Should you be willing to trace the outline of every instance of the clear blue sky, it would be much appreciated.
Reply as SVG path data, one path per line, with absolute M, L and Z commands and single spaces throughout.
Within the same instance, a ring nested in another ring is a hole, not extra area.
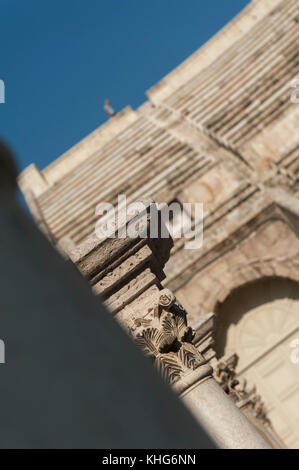
M 17 154 L 20 170 L 33 161 L 41 169 L 105 121 L 106 116 L 103 110 L 103 100 L 108 96 L 117 111 L 130 104 L 134 109 L 145 101 L 145 91 L 158 81 L 210 38 L 245 6 L 250 0 L 47 0 L 0 0 L 0 79 L 4 80 L 6 87 L 6 104 L 0 104 L 0 136 L 6 140 Z

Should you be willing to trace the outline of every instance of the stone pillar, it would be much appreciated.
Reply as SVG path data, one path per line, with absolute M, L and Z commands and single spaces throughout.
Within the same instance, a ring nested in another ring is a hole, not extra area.
M 217 445 L 224 448 L 268 448 L 268 445 L 260 434 L 226 394 L 212 376 L 213 369 L 208 363 L 209 353 L 206 358 L 201 350 L 209 349 L 209 340 L 204 341 L 207 318 L 203 323 L 203 334 L 197 333 L 196 338 L 193 330 L 187 323 L 187 313 L 171 291 L 162 287 L 161 282 L 164 278 L 163 267 L 169 256 L 172 243 L 170 238 L 151 239 L 145 235 L 135 239 L 113 236 L 99 241 L 94 234 L 80 245 L 72 249 L 72 243 L 64 239 L 59 247 L 64 246 L 70 257 L 91 284 L 95 294 L 103 296 L 105 302 L 117 319 L 147 355 L 167 382 L 173 386 L 198 420 L 203 423 L 209 434 Z M 152 201 L 145 201 L 147 217 L 147 229 L 144 233 L 149 233 Z M 138 222 L 138 215 L 127 220 L 126 224 Z M 197 348 L 193 340 L 200 344 Z
M 262 435 L 236 406 L 233 401 L 222 389 L 213 377 L 213 368 L 208 364 L 206 359 L 193 344 L 195 334 L 191 327 L 187 325 L 187 313 L 168 289 L 163 289 L 159 294 L 159 299 L 152 311 L 153 317 L 151 323 L 142 323 L 142 318 L 134 333 L 135 339 L 148 356 L 152 358 L 156 366 L 165 379 L 169 382 L 180 395 L 184 402 L 220 448 L 237 449 L 261 449 L 270 447 Z
M 183 401 L 217 444 L 220 448 L 235 449 L 262 449 L 269 448 L 269 446 L 260 432 L 254 427 L 240 410 L 236 407 L 234 403 L 223 391 L 212 376 L 213 370 L 211 366 L 200 366 L 194 371 L 183 377 L 174 387 L 180 391 L 180 395 Z

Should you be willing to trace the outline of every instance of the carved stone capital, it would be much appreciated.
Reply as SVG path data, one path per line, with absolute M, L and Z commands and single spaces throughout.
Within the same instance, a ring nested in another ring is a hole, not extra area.
M 187 323 L 187 314 L 172 292 L 168 289 L 163 289 L 157 295 L 156 302 L 148 312 L 149 314 L 134 320 L 137 327 L 135 331 L 135 338 L 137 343 L 147 355 L 151 357 L 164 379 L 173 384 L 179 380 L 188 372 L 207 362 L 193 344 L 195 333 Z

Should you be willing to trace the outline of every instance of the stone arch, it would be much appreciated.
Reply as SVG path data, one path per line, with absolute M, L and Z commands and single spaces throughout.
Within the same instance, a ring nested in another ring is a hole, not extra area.
M 219 356 L 223 355 L 225 351 L 226 335 L 226 328 L 229 323 L 237 322 L 248 312 L 262 305 L 281 299 L 288 298 L 299 301 L 299 280 L 281 276 L 263 276 L 263 277 L 242 283 L 241 280 L 222 302 L 218 301 L 215 305 L 214 311 L 217 316 L 216 344 L 215 348 Z M 299 318 L 299 309 L 298 316 Z
M 204 306 L 206 311 L 212 311 L 216 313 L 220 305 L 225 302 L 225 301 L 233 291 L 246 285 L 263 279 L 276 277 L 283 279 L 288 279 L 292 281 L 299 282 L 299 260 L 294 257 L 282 257 L 280 258 L 269 258 L 248 260 L 249 263 L 232 266 L 224 273 L 220 271 L 219 273 L 219 277 L 213 277 L 213 278 L 210 290 L 211 295 L 208 301 Z
M 219 356 L 235 350 L 239 357 L 237 372 L 246 377 L 250 383 L 255 385 L 265 401 L 269 417 L 272 421 L 275 429 L 288 446 L 299 448 L 299 382 L 298 377 L 299 365 L 291 362 L 291 343 L 299 337 L 299 280 L 285 276 L 269 275 L 242 283 L 241 278 L 238 284 L 222 302 L 218 302 L 215 308 L 218 323 L 215 335 L 216 342 L 215 349 Z

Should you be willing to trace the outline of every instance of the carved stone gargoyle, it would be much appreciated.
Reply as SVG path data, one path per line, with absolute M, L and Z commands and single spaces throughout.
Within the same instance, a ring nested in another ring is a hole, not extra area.
M 225 360 L 220 359 L 214 366 L 214 377 L 217 382 L 228 395 L 232 397 L 235 402 L 240 401 L 243 397 L 241 391 L 237 388 L 239 384 L 239 380 L 237 379 L 237 375 L 235 369 L 228 364 L 227 364 Z
M 255 386 L 249 387 L 247 381 L 244 377 L 238 377 L 235 369 L 237 362 L 227 361 L 225 357 L 222 357 L 214 366 L 214 378 L 228 395 L 233 399 L 238 406 L 246 405 L 257 419 L 261 421 L 264 426 L 271 426 L 271 422 L 267 416 L 267 411 L 260 395 L 258 395 Z
M 166 381 L 172 384 L 176 382 L 186 373 L 207 362 L 203 356 L 198 351 L 192 342 L 195 334 L 191 327 L 187 325 L 187 314 L 183 307 L 178 303 L 173 293 L 168 289 L 163 289 L 159 294 L 156 305 L 153 310 L 153 318 L 147 320 L 148 327 L 144 329 L 136 335 L 136 339 L 137 343 L 147 355 L 153 359 L 157 368 Z M 140 321 L 140 325 L 145 324 L 136 318 L 135 322 Z

